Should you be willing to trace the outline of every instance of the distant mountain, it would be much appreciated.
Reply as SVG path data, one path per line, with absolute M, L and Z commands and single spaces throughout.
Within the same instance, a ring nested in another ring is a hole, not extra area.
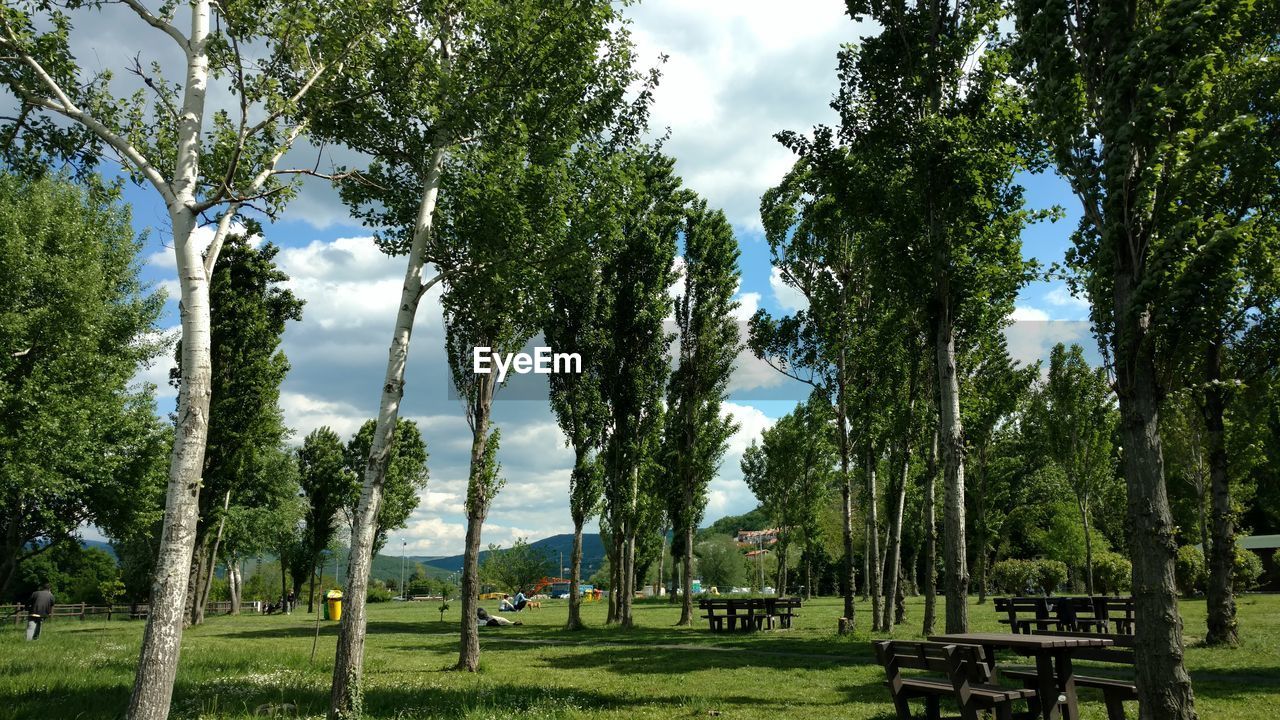
M 559 534 L 530 543 L 530 547 L 543 550 L 553 562 L 559 562 L 562 557 L 566 568 L 571 561 L 573 534 Z M 588 577 L 599 569 L 605 558 L 604 545 L 598 533 L 583 533 L 582 576 Z M 430 560 L 429 565 L 443 570 L 449 573 L 461 571 L 463 563 L 463 554 Z M 488 554 L 488 550 L 481 550 L 480 561 L 484 561 Z
M 106 552 L 115 558 L 116 556 L 114 549 L 108 542 L 95 540 L 89 540 L 81 539 L 80 543 L 83 548 L 95 548 Z

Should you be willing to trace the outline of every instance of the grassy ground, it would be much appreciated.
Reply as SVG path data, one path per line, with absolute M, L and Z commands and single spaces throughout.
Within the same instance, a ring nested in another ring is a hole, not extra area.
M 594 627 L 576 634 L 561 630 L 567 611 L 563 601 L 520 614 L 523 627 L 482 629 L 482 672 L 472 675 L 447 670 L 456 659 L 458 606 L 442 623 L 430 603 L 372 605 L 366 656 L 366 713 L 376 719 L 446 718 L 455 719 L 687 718 L 716 716 L 732 719 L 848 718 L 886 720 L 892 717 L 880 667 L 873 665 L 866 632 L 844 639 L 834 633 L 840 602 L 821 598 L 805 605 L 794 629 L 743 636 L 711 635 L 704 623 L 688 630 L 671 627 L 679 613 L 665 604 L 640 604 L 636 610 L 637 629 L 602 628 L 603 605 L 587 605 L 586 618 Z M 186 633 L 174 701 L 173 718 L 248 718 L 278 712 L 285 717 L 321 717 L 327 705 L 336 627 L 322 622 L 314 664 L 309 661 L 315 624 L 305 615 L 284 616 L 215 617 Z M 39 642 L 29 643 L 11 626 L 0 631 L 0 720 L 119 718 L 126 707 L 142 630 L 140 621 L 83 622 L 68 620 L 47 625 Z M 1280 714 L 1280 596 L 1248 596 L 1239 606 L 1245 644 L 1236 651 L 1189 647 L 1187 663 L 1192 672 L 1200 717 L 1207 720 L 1268 719 Z M 1191 637 L 1204 627 L 1204 603 L 1187 601 L 1181 608 Z M 989 605 L 970 609 L 973 630 L 996 630 L 996 615 Z M 923 601 L 913 598 L 898 638 L 917 635 Z M 1099 698 L 1084 690 L 1085 720 L 1105 718 Z M 859 625 L 865 625 L 870 607 L 859 603 Z

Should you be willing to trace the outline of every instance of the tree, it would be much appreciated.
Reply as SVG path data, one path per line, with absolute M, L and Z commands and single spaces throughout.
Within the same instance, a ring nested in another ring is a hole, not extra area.
M 341 438 L 328 426 L 315 429 L 305 437 L 302 445 L 296 452 L 299 484 L 305 502 L 303 518 L 305 524 L 297 551 L 291 559 L 290 570 L 295 595 L 299 595 L 304 580 L 317 572 L 323 554 L 336 537 L 339 515 L 350 503 L 355 491 L 355 480 L 346 467 Z M 308 597 L 308 614 L 314 610 L 314 578 Z
M 784 283 L 802 293 L 808 306 L 791 316 L 775 319 L 762 309 L 751 318 L 749 346 L 754 353 L 780 372 L 822 391 L 834 405 L 835 421 L 833 431 L 840 454 L 840 483 L 842 499 L 843 561 L 840 583 L 844 601 L 844 615 L 851 630 L 855 622 L 852 452 L 848 414 L 853 374 L 852 342 L 857 324 L 866 317 L 861 301 L 866 297 L 865 266 L 859 262 L 852 226 L 833 194 L 827 177 L 807 158 L 801 158 L 778 186 L 767 191 L 761 201 L 761 212 L 774 266 L 778 268 Z
M 93 164 L 106 151 L 113 152 L 133 181 L 153 187 L 168 211 L 181 295 L 184 375 L 179 390 L 176 432 L 154 590 L 128 715 L 131 720 L 158 720 L 167 716 L 175 677 L 194 540 L 200 479 L 203 468 L 211 385 L 209 282 L 225 239 L 242 212 L 257 208 L 273 218 L 294 192 L 286 180 L 314 170 L 282 168 L 279 163 L 306 128 L 296 120 L 297 105 L 324 75 L 343 65 L 351 48 L 361 42 L 367 22 L 388 16 L 371 3 L 281 2 L 231 4 L 202 0 L 165 4 L 154 13 L 139 0 L 124 0 L 139 22 L 166 35 L 183 61 L 177 69 L 183 82 L 166 81 L 159 61 L 144 69 L 140 54 L 128 70 L 140 78 L 148 89 L 116 94 L 111 86 L 111 72 L 82 69 L 70 52 L 72 19 L 57 3 L 6 5 L 0 12 L 0 81 L 20 107 L 2 150 L 19 153 L 21 166 L 31 167 L 31 151 L 51 151 L 58 158 Z M 206 102 L 210 80 L 224 80 L 235 108 L 217 109 Z M 215 233 L 207 251 L 193 237 L 203 218 L 213 218 Z M 81 16 L 101 11 L 105 3 L 74 3 L 68 7 Z M 175 17 L 180 7 L 189 12 L 188 31 L 180 30 Z M 260 57 L 245 57 L 241 49 L 261 51 Z
M 448 362 L 453 385 L 464 402 L 472 439 L 467 496 L 467 527 L 461 586 L 462 638 L 458 669 L 476 672 L 479 659 L 479 639 L 476 612 L 479 590 L 479 556 L 482 525 L 500 485 L 488 467 L 487 453 L 494 397 L 502 384 L 497 371 L 477 372 L 476 357 L 487 357 L 492 362 L 517 352 L 535 334 L 539 319 L 537 289 L 541 278 L 537 261 L 547 246 L 546 233 L 561 229 L 549 218 L 558 208 L 546 202 L 545 189 L 555 184 L 557 168 L 533 165 L 519 147 L 470 150 L 452 166 L 439 237 L 459 259 L 453 267 L 458 270 L 448 278 L 443 300 Z
M 884 239 L 876 245 L 873 264 L 881 284 L 912 305 L 929 328 L 938 403 L 939 446 L 944 488 L 946 630 L 959 633 L 967 629 L 968 572 L 965 509 L 964 435 L 957 358 L 964 345 L 998 330 L 1007 318 L 1019 288 L 1030 279 L 1035 264 L 1021 258 L 1020 231 L 1039 214 L 1026 212 L 1015 174 L 1028 165 L 1019 88 L 1004 81 L 1007 56 L 995 41 L 1002 5 L 995 0 L 957 3 L 915 2 L 891 6 L 854 0 L 847 4 L 852 17 L 874 19 L 884 30 L 840 55 L 841 91 L 834 104 L 841 114 L 840 137 L 849 148 L 834 148 L 830 131 L 821 128 L 811 142 L 792 136 L 783 138 L 839 180 L 833 184 L 843 205 L 870 214 Z
M 1004 337 L 998 335 L 980 344 L 972 353 L 972 369 L 962 380 L 962 391 L 966 391 L 965 418 L 967 452 L 974 460 L 969 493 L 973 506 L 974 551 L 980 602 L 986 601 L 987 571 L 991 541 L 999 536 L 998 528 L 991 528 L 992 521 L 1004 514 L 998 507 L 992 507 L 997 495 L 997 481 L 991 469 L 997 460 L 997 432 L 1023 403 L 1032 383 L 1040 372 L 1040 362 L 1024 367 L 1010 357 Z M 1064 427 L 1051 421 L 1045 427 L 1061 432 Z M 1109 432 L 1109 427 L 1098 429 Z
M 147 294 L 139 279 L 136 258 L 141 244 L 132 234 L 128 210 L 120 204 L 117 191 L 100 186 L 83 188 L 57 177 L 28 180 L 0 173 L 0 432 L 0 596 L 8 596 L 20 565 L 62 543 L 73 540 L 82 524 L 92 523 L 118 539 L 148 525 L 169 435 L 155 415 L 153 388 L 129 386 L 134 373 L 163 350 L 151 335 L 163 301 L 161 294 Z
M 598 509 L 602 492 L 603 468 L 599 455 L 608 417 L 601 386 L 603 375 L 603 344 L 606 340 L 603 318 L 602 275 L 609 236 L 615 217 L 611 211 L 619 156 L 603 143 L 584 143 L 568 160 L 568 182 L 576 201 L 568 205 L 569 220 L 566 231 L 560 238 L 561 247 L 552 248 L 547 269 L 547 307 L 541 331 L 550 348 L 580 353 L 583 364 L 578 373 L 554 373 L 549 376 L 550 404 L 568 444 L 574 449 L 575 462 L 570 478 L 570 514 L 574 524 L 567 630 L 582 628 L 580 588 L 583 526 Z
M 544 578 L 556 574 L 555 569 L 556 562 L 545 548 L 537 548 L 530 546 L 524 538 L 517 538 L 508 549 L 503 549 L 498 545 L 490 544 L 485 560 L 480 566 L 479 575 L 481 582 L 499 591 L 514 592 L 519 591 L 530 595 Z
M 241 234 L 229 235 L 222 249 L 221 260 L 211 275 L 209 289 L 211 306 L 217 310 L 211 317 L 210 355 L 212 363 L 210 412 L 192 566 L 188 586 L 190 623 L 202 623 L 230 507 L 253 499 L 256 460 L 276 448 L 287 435 L 278 405 L 279 388 L 289 369 L 289 362 L 279 347 L 287 320 L 300 321 L 304 302 L 279 285 L 289 279 L 273 262 L 279 248 L 269 243 L 257 248 Z M 178 384 L 182 376 L 182 348 L 179 342 L 176 367 L 170 372 L 173 383 Z
M 244 559 L 270 552 L 278 553 L 281 558 L 288 557 L 289 553 L 280 553 L 279 548 L 292 542 L 303 515 L 295 453 L 281 446 L 258 452 L 243 470 L 251 476 L 237 502 L 228 508 L 221 544 L 222 558 L 226 566 L 233 614 L 238 612 L 245 586 L 240 565 Z M 281 597 L 288 591 L 281 585 Z
M 1159 341 L 1176 305 L 1169 281 L 1181 263 L 1200 254 L 1199 242 L 1253 214 L 1237 212 L 1268 201 L 1273 193 L 1244 184 L 1228 212 L 1213 211 L 1213 226 L 1192 241 L 1185 232 L 1187 215 L 1203 217 L 1197 197 L 1206 182 L 1234 184 L 1232 178 L 1263 161 L 1251 158 L 1257 150 L 1245 140 L 1259 121 L 1275 121 L 1273 89 L 1240 102 L 1222 103 L 1221 91 L 1231 92 L 1241 75 L 1273 76 L 1273 3 L 1225 3 L 1122 6 L 1092 3 L 1071 5 L 1018 2 L 1016 6 L 1017 56 L 1041 136 L 1048 144 L 1057 167 L 1083 205 L 1083 217 L 1067 262 L 1079 275 L 1078 286 L 1088 294 L 1100 342 L 1113 360 L 1128 499 L 1136 608 L 1139 707 L 1142 718 L 1194 719 L 1194 695 L 1186 669 L 1174 578 L 1176 540 L 1168 499 L 1159 429 L 1168 355 L 1180 351 Z
M 675 319 L 679 334 L 678 364 L 669 379 L 665 436 L 668 449 L 666 467 L 669 474 L 667 508 L 675 533 L 683 537 L 683 602 L 679 626 L 693 624 L 692 584 L 693 538 L 705 508 L 707 488 L 717 471 L 729 438 L 739 426 L 722 413 L 722 405 L 740 344 L 737 325 L 733 313 L 739 304 L 732 300 L 741 278 L 736 264 L 740 253 L 731 228 L 721 211 L 707 211 L 705 201 L 698 200 L 687 211 L 683 229 L 684 249 L 683 292 L 675 298 Z
M 447 154 L 465 145 L 502 145 L 516 127 L 556 155 L 613 110 L 632 77 L 630 45 L 610 3 L 599 1 L 552 6 L 531 1 L 468 0 L 443 6 L 409 5 L 383 15 L 377 41 L 360 45 L 359 52 L 378 69 L 377 73 L 340 75 L 343 84 L 327 85 L 325 95 L 345 102 L 343 113 L 326 112 L 323 106 L 311 115 L 317 134 L 373 157 L 367 174 L 372 182 L 343 184 L 343 199 L 355 214 L 378 231 L 379 245 L 390 254 L 406 255 L 406 268 L 370 452 L 363 471 L 363 490 L 354 520 L 344 612 L 335 663 L 330 719 L 360 715 L 366 596 L 376 520 L 392 437 L 398 415 L 413 324 L 422 296 L 443 277 L 426 278 L 426 264 L 434 263 L 443 274 L 453 271 L 448 248 L 437 241 L 435 216 Z
M 838 452 L 830 432 L 831 404 L 821 392 L 814 392 L 806 402 L 801 404 L 762 433 L 762 444 L 753 443 L 744 454 L 742 468 L 745 481 L 768 514 L 773 526 L 780 531 L 777 547 L 781 576 L 778 581 L 779 592 L 784 592 L 788 586 L 785 575 L 789 550 L 793 543 L 800 547 L 805 571 L 806 591 L 813 592 L 812 562 L 818 548 L 820 510 L 829 498 L 829 492 L 836 486 L 835 469 L 838 463 Z
M 728 592 L 733 588 L 743 585 L 746 581 L 747 562 L 732 536 L 716 535 L 701 541 L 694 548 L 698 557 L 702 583 L 704 590 L 712 587 L 723 588 L 722 592 Z
M 1087 594 L 1094 595 L 1093 554 L 1090 525 L 1091 503 L 1105 484 L 1114 479 L 1112 441 L 1116 421 L 1109 381 L 1103 368 L 1092 369 L 1084 359 L 1082 348 L 1074 343 L 1069 349 L 1059 342 L 1051 351 L 1047 377 L 1037 390 L 1027 422 L 1029 433 L 1048 459 L 1059 468 L 1075 498 L 1083 531 Z
M 638 148 L 627 154 L 617 198 L 618 230 L 612 241 L 603 273 L 605 328 L 602 393 L 611 413 L 605 456 L 605 498 L 615 562 L 610 564 L 619 577 L 610 596 L 618 601 L 615 618 L 626 628 L 634 625 L 631 611 L 636 570 L 636 544 L 642 508 L 640 496 L 647 465 L 656 461 L 663 420 L 661 402 L 669 371 L 667 355 L 672 336 L 665 332 L 663 322 L 672 305 L 667 291 L 674 281 L 673 264 L 688 192 L 680 189 L 680 179 L 674 175 L 674 161 L 653 148 Z
M 427 467 L 428 451 L 416 422 L 401 417 L 397 422 L 386 470 L 381 502 L 376 519 L 373 552 L 378 553 L 385 545 L 388 532 L 404 528 L 409 518 L 418 505 L 420 493 L 426 490 L 429 476 Z M 345 449 L 345 460 L 348 471 L 356 478 L 368 455 L 376 427 L 376 419 L 366 421 L 348 442 Z M 353 492 L 345 509 L 349 525 L 358 509 L 359 494 Z

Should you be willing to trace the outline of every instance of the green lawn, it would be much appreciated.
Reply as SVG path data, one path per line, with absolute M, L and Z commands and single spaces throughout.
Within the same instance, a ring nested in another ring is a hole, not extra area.
M 703 624 L 687 630 L 670 627 L 679 614 L 667 605 L 638 605 L 636 630 L 602 629 L 603 606 L 587 605 L 586 619 L 596 627 L 576 634 L 562 631 L 567 609 L 562 601 L 520 614 L 524 627 L 482 628 L 482 672 L 472 675 L 447 670 L 456 658 L 456 609 L 444 624 L 429 603 L 372 605 L 366 664 L 366 712 L 378 719 L 442 718 L 539 720 L 546 718 L 687 718 L 715 716 L 732 719 L 892 718 L 881 669 L 873 665 L 866 632 L 844 639 L 834 634 L 840 601 L 824 598 L 805 605 L 795 629 L 744 636 L 711 635 Z M 323 622 L 314 664 L 309 662 L 314 626 L 306 615 L 287 616 L 216 617 L 186 633 L 174 701 L 173 718 L 245 718 L 289 706 L 286 717 L 321 717 L 326 706 L 336 627 Z M 0 630 L 0 720 L 118 718 L 126 705 L 142 628 L 141 622 L 71 622 L 47 625 L 41 641 L 27 644 L 13 625 Z M 1201 719 L 1280 718 L 1280 596 L 1247 596 L 1240 607 L 1244 646 L 1234 651 L 1190 647 L 1187 661 L 1193 675 Z M 1181 608 L 1191 637 L 1203 629 L 1204 603 L 1187 601 Z M 973 606 L 970 612 L 974 630 L 998 628 L 991 606 Z M 915 637 L 922 611 L 921 599 L 913 599 L 900 637 Z M 1104 718 L 1099 698 L 1084 690 L 1086 720 Z M 869 606 L 859 603 L 859 625 L 868 620 Z

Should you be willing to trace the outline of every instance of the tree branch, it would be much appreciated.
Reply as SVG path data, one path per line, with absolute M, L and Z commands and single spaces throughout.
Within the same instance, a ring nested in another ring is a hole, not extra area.
M 153 14 L 137 0 L 116 0 L 122 4 L 128 7 L 144 21 L 153 27 L 160 30 L 170 36 L 178 45 L 186 55 L 190 55 L 190 44 L 187 38 L 174 26 L 164 19 Z

